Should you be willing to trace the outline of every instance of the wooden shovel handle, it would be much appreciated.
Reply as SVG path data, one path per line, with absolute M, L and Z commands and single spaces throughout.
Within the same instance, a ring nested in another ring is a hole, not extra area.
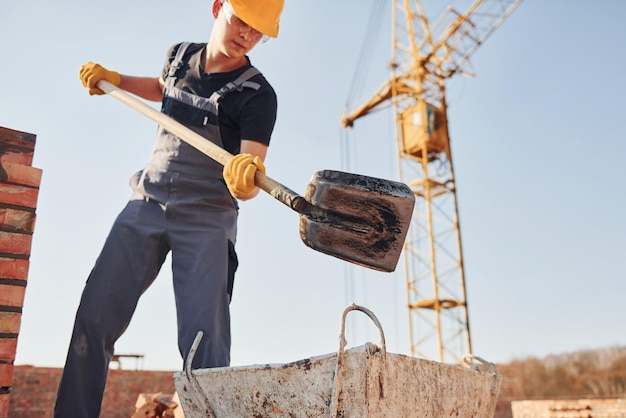
M 170 117 L 160 112 L 123 90 L 104 80 L 99 80 L 96 86 L 106 93 L 131 107 L 154 121 L 167 130 L 217 162 L 224 165 L 233 157 L 233 155 Z M 265 191 L 284 204 L 301 213 L 308 205 L 305 199 L 293 191 L 261 172 L 257 171 L 255 177 L 255 184 L 261 189 Z

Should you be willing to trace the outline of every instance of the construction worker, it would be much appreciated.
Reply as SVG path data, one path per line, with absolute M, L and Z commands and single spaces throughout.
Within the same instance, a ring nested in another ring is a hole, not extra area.
M 131 177 L 132 196 L 115 221 L 83 291 L 57 396 L 54 416 L 58 418 L 86 418 L 99 416 L 110 361 L 114 353 L 114 345 L 129 324 L 141 295 L 155 279 L 167 255 L 171 252 L 171 258 L 177 317 L 179 350 L 183 358 L 183 366 L 198 330 L 205 333 L 194 356 L 192 369 L 229 366 L 231 341 L 229 307 L 238 260 L 235 251 L 238 205 L 236 199 L 247 200 L 259 193 L 254 181 L 255 171 L 265 172 L 264 161 L 276 119 L 277 103 L 275 91 L 259 71 L 251 65 L 247 53 L 266 37 L 277 37 L 284 0 L 212 0 L 214 24 L 208 43 L 181 43 L 169 48 L 161 77 L 138 77 L 123 75 L 90 62 L 81 67 L 79 77 L 91 96 L 103 94 L 96 83 L 103 79 L 144 99 L 163 102 L 160 110 L 235 155 L 224 167 L 162 128 L 158 129 L 153 153 L 146 167 Z

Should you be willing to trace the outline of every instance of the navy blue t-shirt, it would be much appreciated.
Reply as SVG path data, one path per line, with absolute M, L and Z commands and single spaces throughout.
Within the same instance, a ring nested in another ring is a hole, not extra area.
M 232 154 L 239 153 L 241 139 L 252 140 L 268 145 L 275 125 L 277 110 L 277 98 L 274 90 L 262 74 L 258 74 L 248 80 L 260 84 L 259 90 L 247 88 L 227 94 L 220 101 L 219 126 L 224 148 Z M 210 97 L 212 93 L 238 78 L 242 73 L 251 68 L 250 59 L 246 57 L 248 64 L 231 72 L 205 74 L 204 69 L 204 52 L 206 48 L 206 43 L 192 43 L 185 52 L 181 66 L 176 73 L 176 87 L 184 91 L 203 97 Z M 173 61 L 180 44 L 176 44 L 169 49 L 161 77 L 166 80 L 171 62 Z M 171 115 L 185 125 L 184 115 Z

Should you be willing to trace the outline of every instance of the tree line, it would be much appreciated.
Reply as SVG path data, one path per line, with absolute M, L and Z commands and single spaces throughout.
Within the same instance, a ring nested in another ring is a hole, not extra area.
M 599 398 L 613 398 L 626 397 L 626 347 L 613 347 L 602 349 L 581 351 L 577 352 L 550 356 L 543 358 L 532 357 L 521 359 L 517 359 L 505 364 L 498 364 L 497 369 L 504 379 L 500 393 L 500 399 L 512 400 L 533 399 Z

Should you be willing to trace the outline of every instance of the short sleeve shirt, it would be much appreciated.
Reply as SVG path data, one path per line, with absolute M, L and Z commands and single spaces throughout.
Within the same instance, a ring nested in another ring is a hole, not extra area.
M 275 91 L 262 74 L 258 74 L 249 79 L 260 86 L 258 90 L 247 88 L 227 94 L 220 100 L 219 121 L 220 132 L 224 148 L 232 154 L 239 154 L 241 139 L 256 141 L 268 145 L 275 125 L 277 110 L 277 99 Z M 247 64 L 242 67 L 230 72 L 208 74 L 204 72 L 204 62 L 203 57 L 206 47 L 206 43 L 191 43 L 185 53 L 180 67 L 177 71 L 175 86 L 184 91 L 200 96 L 209 98 L 211 94 L 237 78 L 252 66 L 247 56 Z M 170 48 L 167 54 L 161 77 L 165 81 L 168 75 L 170 64 L 173 60 L 180 45 L 176 44 Z M 185 115 L 171 115 L 180 122 L 185 123 Z

